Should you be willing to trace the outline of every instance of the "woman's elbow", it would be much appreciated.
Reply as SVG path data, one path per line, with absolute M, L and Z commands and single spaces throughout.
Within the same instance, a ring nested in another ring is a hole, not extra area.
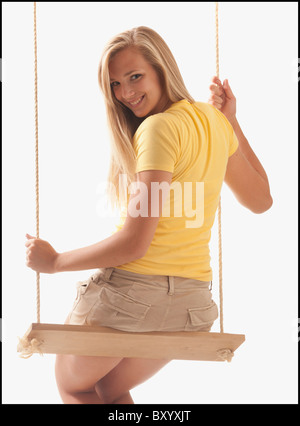
M 255 206 L 256 207 L 251 208 L 251 211 L 256 214 L 261 214 L 267 211 L 272 207 L 273 203 L 273 199 L 271 195 L 269 193 L 269 196 L 265 198 L 262 202 Z
M 132 238 L 129 245 L 128 246 L 128 255 L 130 252 L 130 256 L 132 259 L 132 261 L 137 260 L 145 256 L 146 252 L 148 251 L 149 245 L 150 244 L 146 244 L 140 237 L 138 241 L 134 241 L 134 239 Z
M 150 245 L 147 245 L 139 244 L 135 251 L 136 260 L 137 260 L 145 256 L 148 250 L 149 246 Z

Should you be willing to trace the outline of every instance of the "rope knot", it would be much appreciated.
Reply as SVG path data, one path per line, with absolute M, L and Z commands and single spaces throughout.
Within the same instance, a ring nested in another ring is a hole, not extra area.
M 24 338 L 19 338 L 19 342 L 17 348 L 17 352 L 21 352 L 20 357 L 26 359 L 27 359 L 33 355 L 33 353 L 38 353 L 43 356 L 43 353 L 40 348 L 40 345 L 44 342 L 37 340 L 39 339 L 34 338 L 30 340 L 26 337 L 22 337 Z
M 230 349 L 227 348 L 224 348 L 217 351 L 218 357 L 218 359 L 224 361 L 231 362 L 232 359 L 234 355 L 234 351 L 233 353 Z

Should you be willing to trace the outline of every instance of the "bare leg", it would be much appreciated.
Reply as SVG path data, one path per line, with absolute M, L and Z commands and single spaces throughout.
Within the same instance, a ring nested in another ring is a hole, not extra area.
M 130 358 L 86 357 L 70 355 L 57 355 L 56 362 L 56 376 L 58 388 L 64 404 L 132 404 L 134 403 L 130 395 L 129 390 L 142 383 L 149 378 L 170 361 L 166 360 L 158 360 Z
M 115 404 L 134 404 L 134 402 L 129 392 L 127 392 L 127 393 L 113 401 L 112 403 Z
M 57 385 L 62 399 L 65 404 L 102 404 L 106 403 L 96 391 L 95 386 L 96 382 L 106 375 L 111 370 L 123 359 L 121 358 L 95 357 L 67 355 L 57 355 L 55 369 Z
M 68 393 L 63 392 L 65 391 L 60 391 L 61 396 L 64 403 L 67 404 L 104 404 L 104 402 L 100 399 L 98 395 L 95 391 L 88 392 Z
M 171 360 L 157 359 L 127 358 L 123 358 L 121 362 L 98 382 L 96 386 L 97 393 L 103 398 L 101 399 L 108 401 L 107 403 L 118 404 L 130 404 L 134 403 L 130 395 L 129 391 L 149 379 Z

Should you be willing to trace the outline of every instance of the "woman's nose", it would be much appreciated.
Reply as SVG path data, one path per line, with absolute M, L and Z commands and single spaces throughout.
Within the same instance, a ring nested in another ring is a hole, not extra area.
M 133 98 L 135 92 L 134 91 L 131 86 L 123 85 L 122 90 L 122 95 L 123 99 L 127 100 Z

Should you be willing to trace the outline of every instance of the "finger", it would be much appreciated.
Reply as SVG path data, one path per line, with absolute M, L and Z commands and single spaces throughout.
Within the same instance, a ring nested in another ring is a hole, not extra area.
M 212 101 L 222 104 L 223 102 L 223 98 L 215 94 L 212 94 L 210 98 Z
M 212 94 L 209 99 L 210 103 L 219 108 L 221 108 L 224 102 L 224 99 L 223 98 L 216 95 Z
M 221 80 L 217 77 L 216 76 L 212 78 L 212 83 L 219 88 L 223 90 L 223 86 Z
M 222 105 L 218 103 L 215 103 L 214 101 L 213 105 L 214 107 L 220 110 L 222 107 Z
M 213 106 L 218 109 L 221 109 L 222 108 L 222 104 L 221 104 L 210 99 L 208 102 Z
M 225 93 L 224 89 L 222 85 L 221 86 L 213 84 L 212 83 L 209 87 L 210 91 L 214 94 L 219 95 L 217 96 L 222 96 L 224 93 L 225 95 Z
M 233 99 L 234 97 L 234 95 L 229 85 L 228 80 L 227 78 L 225 81 L 224 79 L 224 87 L 225 93 L 228 98 Z
M 25 261 L 26 266 L 32 269 L 32 264 L 29 259 L 26 259 L 26 263 Z
M 35 239 L 35 237 L 30 235 L 30 234 L 25 233 L 27 234 L 25 235 L 27 239 Z
M 221 82 L 220 80 L 217 76 L 213 76 L 211 80 L 213 83 L 218 85 L 222 83 Z
M 219 88 L 216 84 L 212 84 L 209 86 L 209 90 L 215 93 L 219 90 Z

